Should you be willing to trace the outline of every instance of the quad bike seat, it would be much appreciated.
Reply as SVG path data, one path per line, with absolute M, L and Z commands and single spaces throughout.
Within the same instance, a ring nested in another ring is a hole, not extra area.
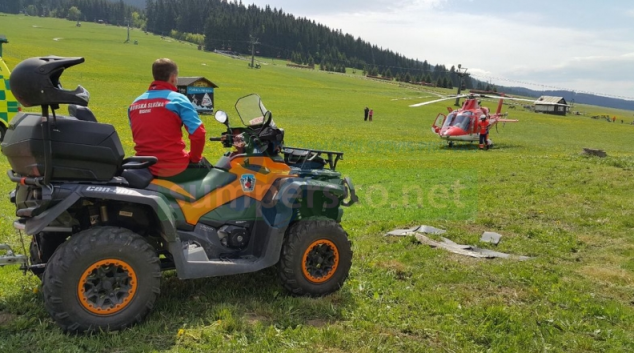
M 193 170 L 191 175 L 180 175 L 176 177 L 157 178 L 148 189 L 157 191 L 171 197 L 177 198 L 191 202 L 200 199 L 214 190 L 227 185 L 236 180 L 237 176 L 224 170 L 216 168 L 210 168 L 202 178 L 199 173 L 204 172 L 202 169 L 197 170 Z M 184 193 L 174 192 L 176 189 L 185 191 Z
M 230 173 L 216 168 L 211 168 L 205 176 L 201 179 L 194 179 L 178 183 L 183 189 L 190 193 L 194 200 L 198 200 L 215 189 L 225 186 L 237 179 L 236 175 Z
M 95 116 L 91 110 L 88 107 L 75 105 L 72 104 L 68 106 L 68 108 L 69 114 L 73 117 L 74 117 L 78 120 L 80 120 L 90 122 L 97 122 L 97 120 Z
M 144 189 L 150 184 L 154 177 L 151 173 L 147 167 L 142 169 L 125 169 L 121 174 L 122 177 L 126 179 L 130 187 L 140 189 Z

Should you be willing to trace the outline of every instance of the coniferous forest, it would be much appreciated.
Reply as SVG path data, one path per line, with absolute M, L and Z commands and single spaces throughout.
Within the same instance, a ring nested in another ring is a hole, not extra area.
M 423 81 L 440 85 L 444 87 L 454 87 L 458 85 L 459 79 L 453 67 L 449 69 L 439 65 L 433 66 L 427 62 L 407 58 L 398 53 L 377 46 L 339 30 L 332 29 L 308 19 L 295 16 L 268 6 L 261 8 L 254 5 L 245 6 L 240 2 L 230 2 L 218 0 L 148 0 L 146 5 L 147 31 L 167 35 L 182 35 L 186 33 L 204 34 L 204 46 L 206 50 L 224 50 L 247 54 L 251 53 L 251 40 L 257 39 L 259 43 L 256 48 L 260 56 L 287 59 L 302 65 L 312 66 L 316 64 L 323 70 L 344 72 L 346 67 L 362 70 L 370 75 L 386 77 L 404 81 L 419 82 Z
M 424 82 L 443 87 L 456 88 L 460 81 L 455 67 L 448 68 L 443 65 L 433 65 L 424 60 L 411 59 L 388 49 L 381 48 L 366 41 L 327 27 L 305 18 L 298 17 L 268 6 L 261 8 L 254 5 L 244 6 L 241 1 L 229 2 L 225 0 L 147 0 L 144 9 L 128 4 L 139 4 L 138 0 L 0 0 L 0 12 L 63 18 L 79 21 L 102 22 L 115 25 L 130 25 L 153 33 L 199 43 L 206 51 L 221 50 L 243 54 L 251 54 L 251 41 L 258 40 L 255 49 L 258 56 L 286 59 L 298 64 L 330 71 L 345 72 L 346 67 L 361 71 L 368 75 L 408 82 Z M 465 77 L 464 87 L 485 89 L 480 82 Z

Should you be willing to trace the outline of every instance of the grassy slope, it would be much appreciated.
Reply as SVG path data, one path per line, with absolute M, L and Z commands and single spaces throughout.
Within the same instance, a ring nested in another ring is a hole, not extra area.
M 1 15 L 2 30 L 10 41 L 3 53 L 10 68 L 24 58 L 49 54 L 86 57 L 86 63 L 67 71 L 62 78 L 67 89 L 80 83 L 92 93 L 91 107 L 100 121 L 115 124 L 127 152 L 133 151 L 125 108 L 149 83 L 151 61 L 159 57 L 171 57 L 179 63 L 181 76 L 203 75 L 220 86 L 216 94 L 216 107 L 234 115 L 232 105 L 239 96 L 254 92 L 259 93 L 281 127 L 286 129 L 287 144 L 342 150 L 347 154 L 338 168 L 357 183 L 362 203 L 346 210 L 343 225 L 352 237 L 355 254 L 351 278 L 340 292 L 322 299 L 292 298 L 281 291 L 274 270 L 228 278 L 179 281 L 172 272 L 165 275 L 157 307 L 144 324 L 122 333 L 89 337 L 68 337 L 62 334 L 44 310 L 37 288 L 39 282 L 31 276 L 22 276 L 15 267 L 0 268 L 0 348 L 15 351 L 230 351 L 422 351 L 569 351 L 631 351 L 633 347 L 634 311 L 630 305 L 634 273 L 633 210 L 631 203 L 633 156 L 630 145 L 634 126 L 607 123 L 583 117 L 557 117 L 510 110 L 512 117 L 522 120 L 492 133 L 497 149 L 479 153 L 468 146 L 450 151 L 428 131 L 433 118 L 447 103 L 412 109 L 406 105 L 431 98 L 428 93 L 407 87 L 336 74 L 289 69 L 280 61 L 265 60 L 261 70 L 248 70 L 246 62 L 196 50 L 194 46 L 134 31 L 133 37 L 140 45 L 123 44 L 126 29 L 86 23 L 78 29 L 69 21 Z M 505 234 L 498 250 L 535 257 L 532 261 L 476 260 L 419 245 L 409 239 L 383 238 L 384 231 L 424 223 L 448 229 L 448 237 L 457 242 L 477 244 L 481 231 L 490 230 Z M 0 202 L 0 241 L 19 246 L 19 239 L 10 225 L 15 211 L 9 201 Z M 583 146 L 606 149 L 610 157 L 599 161 L 578 156 Z M 207 143 L 205 155 L 212 160 L 223 151 L 217 143 Z M 367 105 L 375 110 L 375 122 L 362 123 L 362 109 Z M 582 110 L 628 116 L 632 113 L 585 106 Z M 217 135 L 223 128 L 207 118 L 208 134 Z M 0 178 L 0 194 L 6 195 L 14 186 Z M 10 167 L 2 156 L 0 171 Z

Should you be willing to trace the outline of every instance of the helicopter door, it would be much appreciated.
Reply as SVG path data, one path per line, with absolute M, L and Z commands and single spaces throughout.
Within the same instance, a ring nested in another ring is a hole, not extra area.
M 443 125 L 446 118 L 446 117 L 444 114 L 440 113 L 436 118 L 436 119 L 433 125 L 432 126 L 432 132 L 436 133 L 436 134 L 440 133 L 440 130 Z
M 475 115 L 471 118 L 471 125 L 473 125 L 473 126 L 471 130 L 471 134 L 479 134 L 480 132 L 480 119 L 479 119 L 477 114 L 473 114 Z

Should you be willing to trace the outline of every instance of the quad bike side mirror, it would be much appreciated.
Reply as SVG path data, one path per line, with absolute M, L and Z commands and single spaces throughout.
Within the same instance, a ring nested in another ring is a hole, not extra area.
M 219 122 L 226 125 L 228 124 L 228 116 L 225 112 L 220 110 L 215 113 L 215 119 Z

